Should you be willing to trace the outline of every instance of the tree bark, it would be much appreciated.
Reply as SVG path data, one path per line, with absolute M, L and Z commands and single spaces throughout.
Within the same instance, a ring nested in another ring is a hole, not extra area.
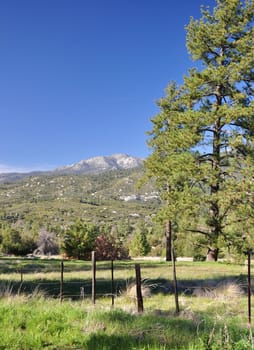
M 166 222 L 166 229 L 165 233 L 166 237 L 166 261 L 172 261 L 172 240 L 171 242 L 172 238 L 171 222 L 172 221 L 168 220 Z
M 206 257 L 206 261 L 216 261 L 218 260 L 218 256 L 219 250 L 218 248 L 208 248 L 207 254 Z
M 171 247 L 172 264 L 173 274 L 174 293 L 175 297 L 175 312 L 177 316 L 180 312 L 179 302 L 178 291 L 177 277 L 176 272 L 176 260 L 174 254 L 174 244 L 172 244 Z
M 166 261 L 172 261 L 172 230 L 171 221 L 168 219 L 167 218 L 165 230 L 166 242 Z M 168 182 L 167 184 L 167 195 L 168 193 L 167 205 L 169 205 L 169 200 L 170 186 Z

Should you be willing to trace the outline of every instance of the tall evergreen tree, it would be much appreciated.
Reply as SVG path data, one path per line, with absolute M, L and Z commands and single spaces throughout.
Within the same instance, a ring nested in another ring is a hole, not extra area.
M 229 245 L 236 243 L 236 232 L 239 236 L 239 223 L 244 222 L 244 230 L 248 230 L 252 220 L 253 201 L 254 139 L 254 31 L 253 27 L 254 13 L 254 5 L 252 1 L 228 0 L 218 0 L 212 14 L 208 9 L 201 8 L 201 20 L 192 19 L 187 27 L 187 47 L 194 61 L 198 62 L 198 68 L 192 68 L 184 79 L 183 86 L 177 90 L 175 85 L 170 85 L 166 96 L 160 103 L 161 113 L 152 120 L 154 126 L 150 143 L 153 153 L 146 162 L 147 171 L 170 186 L 167 215 L 177 220 L 179 213 L 189 214 L 185 229 L 201 233 L 210 248 L 216 248 L 222 240 Z
M 163 205 L 159 214 L 160 220 L 165 223 L 166 246 L 166 260 L 172 260 L 172 225 L 180 220 L 188 211 L 188 207 L 193 206 L 193 200 L 189 200 L 198 197 L 193 195 L 196 190 L 192 183 L 192 178 L 195 171 L 195 155 L 189 151 L 195 144 L 197 140 L 195 125 L 193 125 L 192 135 L 189 135 L 190 129 L 183 125 L 186 121 L 184 113 L 186 109 L 183 98 L 184 96 L 184 90 L 178 87 L 175 82 L 171 82 L 166 90 L 166 97 L 157 102 L 160 111 L 152 120 L 153 126 L 148 143 L 149 147 L 153 150 L 152 154 L 145 160 L 146 176 L 149 178 L 155 178 L 157 187 L 159 190 Z

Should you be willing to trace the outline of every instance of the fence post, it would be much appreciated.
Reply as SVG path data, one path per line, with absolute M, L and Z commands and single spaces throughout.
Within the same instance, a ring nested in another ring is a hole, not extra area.
M 93 306 L 95 304 L 96 292 L 96 258 L 95 251 L 92 251 L 91 260 L 92 258 L 92 302 Z
M 143 311 L 143 300 L 141 286 L 141 279 L 140 264 L 135 264 L 136 278 L 136 293 L 137 297 L 138 313 L 142 313 Z
M 174 293 L 175 297 L 175 309 L 176 307 L 175 313 L 178 315 L 180 311 L 179 303 L 178 292 L 178 288 L 176 272 L 176 262 L 174 250 L 174 244 L 172 240 L 171 251 L 172 262 L 173 276 Z
M 251 260 L 252 250 L 250 249 L 247 250 L 248 260 L 248 317 L 249 325 L 251 325 Z
M 23 282 L 23 269 L 21 265 L 20 270 L 20 281 L 22 285 Z
M 64 276 L 63 278 L 64 270 L 64 264 L 62 260 L 61 265 L 61 269 L 60 284 L 60 302 L 62 302 L 63 298 L 63 286 Z
M 111 287 L 112 303 L 112 309 L 114 306 L 114 294 L 115 290 L 114 289 L 114 261 L 112 258 L 111 263 Z
M 82 301 L 83 303 L 84 301 L 85 294 L 84 287 L 80 287 L 80 297 Z

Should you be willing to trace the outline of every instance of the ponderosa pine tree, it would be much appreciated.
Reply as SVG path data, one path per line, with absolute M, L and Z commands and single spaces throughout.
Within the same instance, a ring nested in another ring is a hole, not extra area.
M 199 197 L 193 194 L 197 192 L 192 179 L 195 172 L 195 155 L 189 150 L 194 146 L 197 141 L 195 137 L 197 131 L 193 125 L 192 136 L 188 136 L 190 129 L 184 128 L 184 123 L 186 122 L 184 112 L 186 108 L 184 105 L 184 91 L 172 81 L 166 89 L 166 97 L 157 102 L 161 112 L 152 119 L 153 126 L 148 144 L 154 152 L 145 160 L 146 177 L 156 179 L 156 185 L 159 190 L 163 205 L 157 217 L 165 224 L 166 246 L 166 261 L 172 260 L 172 224 L 177 223 L 189 212 L 189 207 L 193 208 L 194 199 Z
M 168 197 L 166 216 L 180 223 L 182 217 L 189 218 L 181 224 L 185 229 L 203 235 L 204 240 L 211 249 L 216 248 L 223 242 L 229 246 L 237 243 L 235 238 L 244 234 L 245 238 L 253 219 L 253 212 L 254 126 L 254 33 L 253 27 L 254 13 L 254 5 L 252 1 L 228 0 L 217 0 L 217 5 L 211 14 L 209 9 L 201 9 L 202 16 L 200 20 L 192 19 L 187 27 L 187 49 L 200 68 L 193 68 L 185 78 L 182 87 L 176 88 L 175 84 L 170 84 L 165 98 L 160 101 L 161 112 L 152 121 L 154 125 L 149 143 L 153 152 L 146 162 L 147 173 L 156 177 L 157 183 L 161 183 L 162 194 Z M 164 190 L 167 183 L 171 191 Z M 214 260 L 218 259 L 215 253 Z

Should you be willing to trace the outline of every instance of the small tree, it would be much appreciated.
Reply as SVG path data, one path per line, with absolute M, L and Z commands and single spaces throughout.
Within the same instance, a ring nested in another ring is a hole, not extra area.
M 45 229 L 46 228 L 41 228 L 39 231 L 39 233 L 37 243 L 37 247 L 33 253 L 34 254 L 44 255 L 49 254 L 58 254 L 59 252 L 59 244 L 58 239 L 55 233 L 50 232 Z
M 148 232 L 148 230 L 142 225 L 140 225 L 136 230 L 132 238 L 130 246 L 130 252 L 132 256 L 145 256 L 150 252 L 151 248 L 148 242 L 147 236 Z
M 91 252 L 95 247 L 95 240 L 99 233 L 98 227 L 92 224 L 83 222 L 82 220 L 77 220 L 77 222 L 69 227 L 66 231 L 63 237 L 62 249 L 67 256 L 70 257 L 80 259 L 85 258 L 89 258 Z
M 7 254 L 20 255 L 20 256 L 32 253 L 35 247 L 35 242 L 31 236 L 27 235 L 25 235 L 17 229 L 15 228 L 8 228 L 4 233 L 2 240 L 2 251 Z
M 107 234 L 109 235 L 103 234 L 102 234 L 97 237 L 95 242 L 96 250 L 96 256 L 97 260 L 109 260 L 124 259 L 129 259 L 128 252 L 122 245 L 117 243 L 113 235 Z

